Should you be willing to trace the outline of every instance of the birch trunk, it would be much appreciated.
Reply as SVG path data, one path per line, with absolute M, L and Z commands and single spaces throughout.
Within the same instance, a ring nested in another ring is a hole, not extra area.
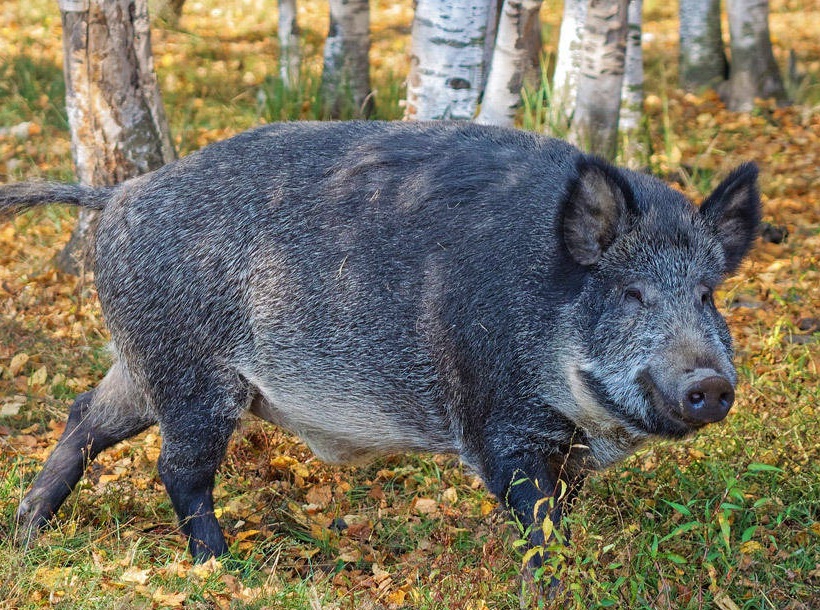
M 644 95 L 643 90 L 644 78 L 642 48 L 642 0 L 629 0 L 628 13 L 628 28 L 626 45 L 625 68 L 622 90 L 619 123 L 619 129 L 622 133 L 637 130 L 641 121 Z
M 627 30 L 627 16 L 628 0 L 590 0 L 584 33 L 583 57 L 582 68 L 578 84 L 578 96 L 569 135 L 569 140 L 580 147 L 609 159 L 614 159 L 617 148 L 618 123 L 624 71 Z
M 297 18 L 296 0 L 278 0 L 278 34 L 280 51 L 279 62 L 280 77 L 287 88 L 293 88 L 298 81 L 301 56 L 299 45 L 299 30 Z
M 485 68 L 483 81 L 480 88 L 479 99 L 479 103 L 485 90 L 490 67 L 495 49 L 496 37 L 504 0 L 488 0 L 487 23 L 484 39 L 484 48 L 482 62 Z
M 574 111 L 577 98 L 578 84 L 582 63 L 584 30 L 588 5 L 588 0 L 565 0 L 552 86 L 552 92 L 550 101 L 552 121 L 557 128 L 557 135 L 562 135 L 569 125 Z
M 147 0 L 60 0 L 63 35 L 66 102 L 76 172 L 80 182 L 91 185 L 111 185 L 157 168 L 174 159 L 175 154 L 153 64 L 151 48 Z M 65 272 L 79 273 L 84 265 L 96 213 L 82 210 L 69 242 L 57 258 L 58 266 Z
M 405 119 L 412 120 L 447 119 L 470 120 L 474 117 L 484 77 L 485 69 L 483 54 L 490 8 L 494 0 L 454 0 L 448 3 L 437 0 L 417 0 L 411 36 L 410 68 L 405 105 Z
M 353 102 L 355 115 L 368 116 L 372 108 L 369 72 L 370 24 L 369 0 L 330 0 L 330 24 L 324 52 L 324 61 L 321 90 L 325 106 L 332 117 L 337 118 L 341 115 L 346 103 Z
M 541 0 L 505 0 L 498 25 L 494 51 L 489 69 L 489 74 L 480 112 L 476 121 L 483 124 L 492 124 L 513 127 L 515 112 L 519 105 L 523 83 L 531 62 L 531 50 L 528 45 L 533 27 L 533 21 L 538 22 Z
M 725 54 L 721 28 L 720 9 L 720 0 L 680 0 L 679 13 L 679 36 L 680 40 L 679 59 L 679 78 L 681 86 L 685 89 L 692 91 L 705 87 L 716 87 L 728 77 L 728 63 Z
M 773 55 L 768 23 L 769 13 L 769 0 L 728 0 L 728 11 L 732 58 L 729 79 L 721 93 L 729 109 L 737 111 L 749 111 L 753 109 L 755 98 L 774 98 L 779 102 L 785 101 L 787 97 L 779 70 Z

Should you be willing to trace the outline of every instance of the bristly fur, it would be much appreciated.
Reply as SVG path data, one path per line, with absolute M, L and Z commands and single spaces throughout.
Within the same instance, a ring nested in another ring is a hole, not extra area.
M 533 134 L 472 124 L 351 122 L 274 124 L 249 131 L 116 187 L 105 189 L 49 184 L 0 187 L 0 209 L 19 209 L 58 201 L 102 209 L 96 236 L 95 280 L 118 360 L 96 390 L 77 399 L 64 436 L 20 508 L 21 532 L 32 532 L 55 512 L 96 452 L 159 421 L 164 442 L 158 468 L 197 560 L 228 551 L 213 511 L 211 486 L 238 417 L 247 410 L 298 433 L 320 457 L 333 462 L 358 461 L 376 453 L 422 451 L 455 453 L 479 473 L 489 488 L 527 525 L 561 480 L 578 484 L 587 468 L 601 468 L 623 457 L 651 436 L 679 437 L 721 416 L 736 378 L 728 329 L 710 299 L 711 291 L 749 250 L 759 214 L 755 172 L 747 165 L 721 184 L 701 211 L 658 180 L 590 158 L 564 142 Z M 703 379 L 726 392 L 704 417 L 695 402 Z
M 95 188 L 77 184 L 67 184 L 48 182 L 25 182 L 5 185 L 0 190 L 0 217 L 20 213 L 32 207 L 46 204 L 61 203 L 101 210 L 110 198 L 113 188 Z

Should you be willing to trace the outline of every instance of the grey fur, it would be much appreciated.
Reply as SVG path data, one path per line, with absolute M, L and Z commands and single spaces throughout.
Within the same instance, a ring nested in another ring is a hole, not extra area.
M 714 388 L 735 385 L 729 330 L 707 296 L 750 248 L 759 217 L 755 167 L 745 164 L 717 189 L 702 214 L 680 194 L 653 178 L 613 167 L 559 141 L 527 133 L 470 124 L 281 123 L 252 130 L 111 189 L 46 184 L 0 188 L 0 210 L 60 201 L 103 208 L 96 236 L 96 283 L 119 361 L 95 393 L 79 398 L 71 438 L 68 430 L 18 514 L 26 533 L 53 514 L 85 465 L 99 450 L 158 420 L 164 440 L 159 468 L 197 560 L 227 551 L 211 505 L 213 477 L 238 418 L 247 410 L 298 433 L 323 460 L 356 462 L 373 454 L 418 451 L 457 453 L 526 524 L 533 520 L 537 499 L 552 494 L 559 479 L 578 483 L 587 469 L 603 467 L 627 455 L 650 436 L 680 437 L 703 425 L 699 392 L 680 389 L 680 378 L 696 389 L 701 370 Z M 727 401 L 708 395 L 703 398 L 721 418 Z M 510 485 L 524 475 L 530 485 Z M 63 470 L 65 485 L 53 482 Z

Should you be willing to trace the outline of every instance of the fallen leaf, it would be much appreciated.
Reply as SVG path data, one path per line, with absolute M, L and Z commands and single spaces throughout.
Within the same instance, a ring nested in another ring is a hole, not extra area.
M 416 498 L 414 502 L 414 509 L 419 513 L 427 515 L 431 515 L 437 512 L 438 508 L 437 502 L 433 499 L 427 498 Z
M 9 371 L 13 377 L 17 375 L 23 367 L 29 360 L 29 355 L 25 353 L 17 353 L 12 359 L 9 365 Z
M 139 568 L 131 566 L 119 577 L 119 581 L 125 583 L 131 583 L 143 585 L 148 581 L 150 573 L 149 569 L 140 570 Z
M 38 369 L 29 377 L 29 381 L 32 386 L 35 387 L 41 386 L 45 384 L 47 377 L 47 369 L 44 365 Z
M 16 395 L 5 401 L 0 409 L 0 416 L 10 416 L 17 415 L 20 409 L 26 402 L 26 397 L 22 395 Z
M 181 607 L 187 599 L 188 597 L 187 593 L 181 592 L 167 592 L 160 586 L 152 593 L 152 600 L 161 606 L 174 608 Z
M 721 610 L 740 610 L 733 600 L 723 591 L 718 591 L 714 597 L 714 601 L 717 607 Z
M 305 498 L 307 502 L 320 508 L 323 508 L 331 502 L 332 498 L 332 491 L 329 485 L 320 485 L 311 487 L 306 494 Z

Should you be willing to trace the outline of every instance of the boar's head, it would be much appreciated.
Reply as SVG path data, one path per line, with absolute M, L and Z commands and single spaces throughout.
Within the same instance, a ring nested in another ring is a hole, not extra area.
M 593 412 L 613 420 L 637 436 L 650 435 L 680 437 L 708 423 L 723 420 L 732 405 L 737 377 L 732 361 L 733 349 L 726 323 L 714 304 L 713 293 L 723 278 L 735 270 L 753 243 L 761 215 L 755 165 L 743 164 L 728 177 L 698 209 L 682 195 L 650 177 L 619 170 L 586 156 L 579 161 L 578 177 L 560 218 L 562 239 L 570 260 L 580 267 L 585 279 L 580 297 L 568 305 L 566 314 L 572 322 L 575 354 L 570 378 L 576 400 L 595 403 Z

